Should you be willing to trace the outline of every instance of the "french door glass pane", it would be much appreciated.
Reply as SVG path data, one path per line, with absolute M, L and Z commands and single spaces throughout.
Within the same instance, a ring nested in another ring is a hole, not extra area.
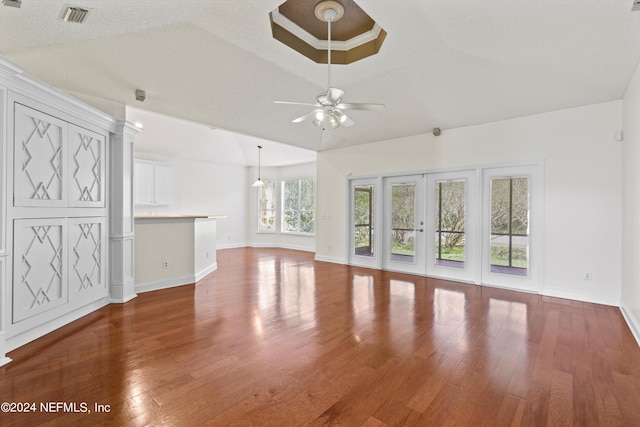
M 491 261 L 491 271 L 502 273 L 521 275 L 526 275 L 529 263 L 528 255 L 529 249 L 529 183 L 527 177 L 511 177 L 507 178 L 491 178 L 491 241 L 490 245 Z
M 355 227 L 354 232 L 354 254 L 356 255 L 373 257 L 374 253 L 373 235 L 374 205 L 374 187 L 371 185 L 355 186 L 354 191 L 353 209 L 354 215 L 353 222 Z
M 464 267 L 465 253 L 465 180 L 455 180 L 451 181 L 436 181 L 436 221 L 435 250 L 436 264 L 458 267 Z
M 390 252 L 393 260 L 402 261 L 413 262 L 415 255 L 415 225 L 416 183 L 408 183 L 406 184 L 392 184 L 391 189 L 391 227 Z

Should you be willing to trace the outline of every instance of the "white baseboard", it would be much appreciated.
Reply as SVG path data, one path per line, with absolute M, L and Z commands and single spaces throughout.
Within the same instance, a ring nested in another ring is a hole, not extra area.
M 12 360 L 12 359 L 8 357 L 4 357 L 0 359 L 0 367 L 5 365 L 11 362 Z
M 248 247 L 251 245 L 247 243 L 231 243 L 229 244 L 216 244 L 216 249 L 220 250 L 221 249 L 230 249 L 237 248 Z
M 255 248 L 275 248 L 295 250 L 303 251 L 308 252 L 315 252 L 315 248 L 307 246 L 302 246 L 287 244 L 262 243 L 261 243 L 252 243 L 247 246 Z
M 217 269 L 217 262 L 206 267 L 206 268 L 195 274 L 195 282 L 199 281 Z
M 5 343 L 7 352 L 15 349 L 47 334 L 87 315 L 95 311 L 108 305 L 110 303 L 106 297 L 97 301 L 84 306 L 52 320 L 42 325 L 33 328 L 6 339 Z
M 193 284 L 197 281 L 195 275 L 188 276 L 184 276 L 175 278 L 152 281 L 136 284 L 135 288 L 137 293 L 141 293 L 185 285 Z
M 570 292 L 562 290 L 551 288 L 544 288 L 540 293 L 540 295 L 573 300 L 603 305 L 618 307 L 619 305 L 619 301 L 610 300 L 595 298 L 591 296 L 580 293 Z
M 115 298 L 116 299 L 112 298 L 110 300 L 110 304 L 123 304 L 137 297 L 137 294 L 133 293 L 135 294 L 130 295 L 123 299 Z
M 336 257 L 330 257 L 316 254 L 315 259 L 317 261 L 327 262 L 331 263 L 340 264 L 344 265 L 347 264 L 344 259 Z
M 620 308 L 622 314 L 633 335 L 637 342 L 640 347 L 640 321 L 633 315 L 632 311 L 627 309 L 624 305 L 621 305 Z

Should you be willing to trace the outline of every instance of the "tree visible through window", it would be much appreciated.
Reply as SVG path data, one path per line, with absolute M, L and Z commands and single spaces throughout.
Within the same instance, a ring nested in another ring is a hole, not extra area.
M 436 264 L 457 267 L 463 267 L 465 258 L 465 180 L 457 180 L 455 181 L 442 181 L 436 182 L 436 232 L 435 240 L 436 248 L 435 252 L 436 260 Z
M 368 256 L 373 256 L 373 224 L 374 188 L 371 184 L 364 186 L 356 186 L 354 189 L 354 244 L 354 249 L 355 255 Z
M 396 260 L 407 261 L 413 261 L 415 256 L 415 237 L 416 183 L 404 183 L 402 184 L 392 184 L 391 189 L 391 237 L 390 241 L 392 258 Z
M 291 180 L 282 182 L 282 213 L 283 217 L 282 224 L 282 232 L 287 233 L 292 233 L 313 234 L 315 230 L 314 193 L 314 179 L 304 179 L 302 180 Z
M 491 245 L 490 249 L 491 257 L 491 271 L 495 272 L 522 275 L 527 275 L 528 264 L 529 232 L 529 186 L 527 177 L 514 177 L 510 178 L 491 178 Z
M 276 185 L 274 181 L 268 181 L 264 180 L 264 185 L 260 187 L 259 200 L 259 221 L 258 232 L 276 232 Z

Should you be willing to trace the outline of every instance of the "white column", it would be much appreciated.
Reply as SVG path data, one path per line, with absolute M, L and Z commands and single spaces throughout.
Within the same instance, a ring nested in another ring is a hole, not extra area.
M 109 214 L 109 250 L 110 264 L 109 275 L 110 297 L 112 303 L 124 303 L 136 297 L 134 269 L 134 231 L 133 198 L 134 139 L 139 130 L 129 122 L 119 121 L 116 132 L 111 135 L 109 154 L 110 195 Z

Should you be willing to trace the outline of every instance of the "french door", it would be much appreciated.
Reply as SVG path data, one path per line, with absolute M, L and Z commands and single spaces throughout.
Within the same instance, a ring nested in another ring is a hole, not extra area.
M 423 175 L 389 177 L 384 179 L 384 191 L 383 262 L 383 269 L 416 274 L 425 274 L 425 179 Z
M 478 274 L 477 268 L 478 246 L 479 235 L 478 231 L 479 197 L 476 171 L 455 171 L 457 172 L 435 173 L 429 174 L 427 178 L 427 228 L 426 273 L 430 276 L 463 281 L 477 282 Z
M 541 188 L 540 184 L 542 173 L 540 165 L 483 169 L 483 223 L 482 280 L 484 284 L 537 293 L 541 288 L 540 276 L 541 260 Z
M 349 263 L 352 265 L 374 268 L 380 268 L 380 253 L 379 234 L 378 227 L 381 198 L 379 194 L 379 179 L 374 178 L 372 179 L 358 179 L 350 181 L 350 203 L 351 207 L 350 224 L 350 247 Z
M 350 180 L 350 247 L 349 263 L 354 265 L 535 292 L 540 289 L 542 251 L 541 236 L 542 165 L 531 165 L 501 167 Z

